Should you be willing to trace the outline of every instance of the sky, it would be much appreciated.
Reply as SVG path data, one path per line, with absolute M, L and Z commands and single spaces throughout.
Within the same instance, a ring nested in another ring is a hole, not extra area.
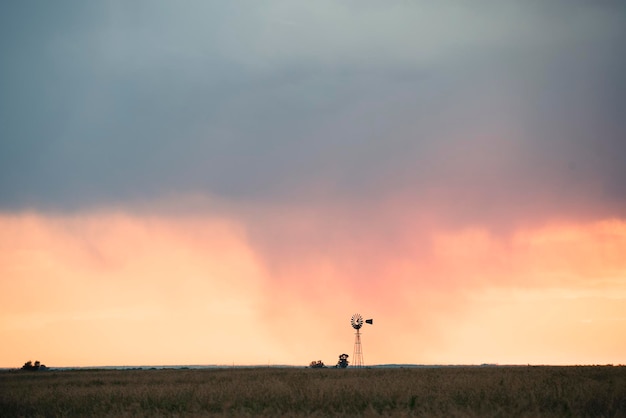
M 361 329 L 365 364 L 626 364 L 626 54 L 626 6 L 620 1 L 460 1 L 199 1 L 25 1 L 0 3 L 0 321 L 0 367 L 18 367 L 30 359 L 52 366 L 225 364 L 305 364 L 320 359 L 332 366 L 342 352 L 352 355 L 355 336 L 349 321 L 354 312 L 375 320 Z

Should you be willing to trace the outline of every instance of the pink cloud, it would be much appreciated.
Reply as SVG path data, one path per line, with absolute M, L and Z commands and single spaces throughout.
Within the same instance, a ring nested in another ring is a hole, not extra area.
M 369 222 L 339 214 L 327 219 L 315 213 L 281 213 L 280 222 L 268 218 L 264 237 L 233 217 L 164 215 L 143 216 L 116 211 L 52 217 L 34 213 L 0 216 L 0 334 L 5 342 L 0 350 L 3 366 L 18 366 L 32 356 L 52 365 L 147 364 L 253 364 L 278 363 L 305 364 L 318 357 L 331 364 L 340 352 L 352 353 L 353 334 L 348 318 L 356 311 L 376 321 L 362 330 L 366 363 L 605 363 L 626 361 L 614 347 L 623 346 L 620 318 L 625 318 L 626 278 L 626 224 L 618 219 L 581 224 L 556 223 L 501 236 L 482 228 L 446 229 L 419 221 L 405 230 L 390 228 L 388 238 L 371 233 L 385 229 L 374 224 L 370 232 L 357 229 Z M 325 229 L 346 220 L 340 229 Z

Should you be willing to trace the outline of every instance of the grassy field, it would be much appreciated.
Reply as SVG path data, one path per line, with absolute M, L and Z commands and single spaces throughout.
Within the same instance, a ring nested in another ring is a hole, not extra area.
M 484 367 L 373 369 L 312 369 L 298 368 L 114 370 L 90 370 L 34 372 L 14 371 L 0 373 L 0 417 L 32 416 L 345 416 L 519 417 L 558 416 L 587 417 L 626 417 L 626 367 L 589 367 Z

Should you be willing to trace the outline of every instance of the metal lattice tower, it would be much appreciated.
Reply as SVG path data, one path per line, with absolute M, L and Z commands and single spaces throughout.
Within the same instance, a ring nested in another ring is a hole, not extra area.
M 359 368 L 364 367 L 363 355 L 361 341 L 361 336 L 360 331 L 357 327 L 355 335 L 355 339 L 353 355 L 353 367 Z
M 364 321 L 362 316 L 358 313 L 351 316 L 351 323 L 352 327 L 356 330 L 355 337 L 354 349 L 353 354 L 353 367 L 359 368 L 364 367 L 363 354 L 362 350 L 360 329 L 364 323 L 373 324 L 373 319 L 369 319 Z

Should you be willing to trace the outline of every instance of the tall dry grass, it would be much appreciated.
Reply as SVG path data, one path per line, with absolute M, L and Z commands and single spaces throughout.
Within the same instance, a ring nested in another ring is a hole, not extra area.
M 291 369 L 287 368 L 164 370 L 96 370 L 0 373 L 0 416 L 191 416 L 198 415 L 229 416 L 346 416 L 519 417 L 626 417 L 626 367 L 608 367 L 514 367 L 399 369 Z

